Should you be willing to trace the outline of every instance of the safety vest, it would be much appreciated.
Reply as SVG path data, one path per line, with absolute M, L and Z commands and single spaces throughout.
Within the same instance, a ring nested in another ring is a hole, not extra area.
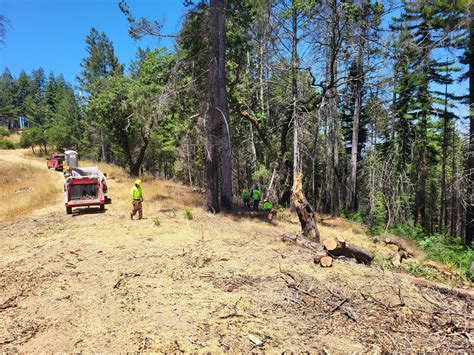
M 139 187 L 133 186 L 131 190 L 131 196 L 132 200 L 138 200 L 143 199 L 143 196 L 141 187 Z
M 272 205 L 269 201 L 265 201 L 263 204 L 263 209 L 266 210 L 270 210 L 272 209 Z
M 259 189 L 254 189 L 252 192 L 252 198 L 255 202 L 256 201 L 260 200 L 261 196 L 261 190 Z
M 249 193 L 248 190 L 244 189 L 242 192 L 242 199 L 244 200 L 248 200 L 250 196 L 249 197 Z

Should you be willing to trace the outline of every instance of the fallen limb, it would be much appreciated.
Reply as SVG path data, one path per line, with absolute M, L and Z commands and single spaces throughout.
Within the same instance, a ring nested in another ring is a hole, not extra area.
M 324 251 L 324 247 L 321 244 L 314 242 L 311 241 L 306 238 L 299 235 L 289 233 L 285 233 L 280 237 L 282 237 L 282 241 L 287 242 L 294 244 L 296 244 L 304 248 L 310 249 L 317 252 Z
M 413 284 L 419 287 L 431 288 L 443 293 L 474 300 L 474 290 L 468 289 L 464 289 L 452 287 L 438 283 L 419 278 L 414 278 L 412 281 Z
M 334 238 L 330 238 L 323 241 L 324 246 L 328 252 L 328 254 L 334 257 L 344 256 L 350 258 L 355 258 L 358 262 L 366 264 L 370 264 L 374 257 L 370 252 L 360 247 L 348 244 L 342 240 L 338 240 Z

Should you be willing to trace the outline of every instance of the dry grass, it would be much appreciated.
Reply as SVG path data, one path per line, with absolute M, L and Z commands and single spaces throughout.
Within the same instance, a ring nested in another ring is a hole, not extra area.
M 21 138 L 21 134 L 17 133 L 12 133 L 8 136 L 3 138 L 14 143 L 19 143 Z
M 152 176 L 147 174 L 142 178 L 143 184 L 143 190 L 145 201 L 158 202 L 165 207 L 171 209 L 187 209 L 195 207 L 201 207 L 203 204 L 203 195 L 192 191 L 187 187 L 177 182 L 170 180 L 156 179 Z M 86 160 L 81 160 L 79 166 L 96 166 L 104 173 L 106 173 L 112 189 L 111 192 L 114 196 L 120 199 L 124 199 L 128 203 L 130 190 L 134 183 L 135 178 L 130 177 L 126 170 L 118 166 L 111 164 L 100 163 Z
M 0 198 L 2 202 L 0 206 L 0 221 L 7 220 L 19 217 L 39 208 L 51 203 L 51 197 L 55 200 L 62 194 L 60 188 L 51 177 L 47 170 L 24 164 L 13 164 L 8 162 L 0 161 Z

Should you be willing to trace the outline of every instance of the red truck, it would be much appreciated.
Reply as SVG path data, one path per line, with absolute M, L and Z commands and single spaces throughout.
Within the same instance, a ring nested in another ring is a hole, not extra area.
M 102 212 L 105 208 L 105 204 L 111 203 L 111 200 L 108 196 L 108 188 L 105 175 L 96 167 L 73 167 L 70 171 L 71 174 L 65 178 L 64 187 L 64 195 L 66 211 L 67 214 L 72 214 L 72 207 L 81 207 L 98 206 Z
M 64 162 L 65 158 L 65 154 L 57 153 L 52 153 L 47 159 L 47 167 L 48 169 L 52 168 L 58 171 L 62 171 L 63 169 Z

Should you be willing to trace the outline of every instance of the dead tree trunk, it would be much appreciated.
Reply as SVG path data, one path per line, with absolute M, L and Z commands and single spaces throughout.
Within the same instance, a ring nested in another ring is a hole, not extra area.
M 316 218 L 312 208 L 306 199 L 303 192 L 302 182 L 303 176 L 301 172 L 294 178 L 293 190 L 292 195 L 293 204 L 297 212 L 303 233 L 307 237 L 312 237 L 316 243 L 320 243 L 320 235 L 317 226 Z
M 301 118 L 298 113 L 297 102 L 298 104 L 298 87 L 297 82 L 298 66 L 298 57 L 297 48 L 298 44 L 297 7 L 292 5 L 292 54 L 291 58 L 292 78 L 292 117 L 294 134 L 293 137 L 293 176 L 292 201 L 298 215 L 304 235 L 308 237 L 312 237 L 315 242 L 320 243 L 320 237 L 316 222 L 315 215 L 303 192 L 302 180 L 303 178 L 301 163 L 301 134 L 302 129 Z

